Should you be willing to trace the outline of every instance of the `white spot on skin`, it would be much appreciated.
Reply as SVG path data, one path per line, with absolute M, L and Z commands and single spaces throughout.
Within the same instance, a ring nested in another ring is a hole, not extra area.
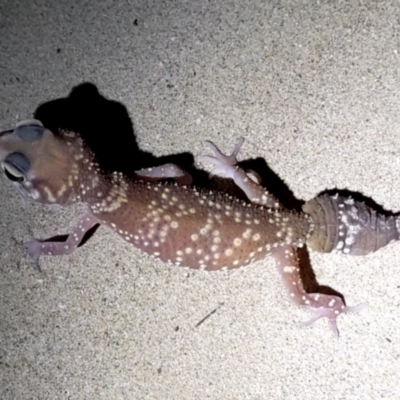
M 38 191 L 37 190 L 33 190 L 32 189 L 31 194 L 32 199 L 37 200 L 40 198 L 40 195 Z
M 239 238 L 235 238 L 233 242 L 234 246 L 237 247 L 241 245 L 242 244 L 242 240 Z
M 251 234 L 251 229 L 245 229 L 247 230 L 243 233 L 242 237 L 245 239 L 249 239 Z
M 347 237 L 345 240 L 345 244 L 348 245 L 352 245 L 355 241 L 355 240 L 354 236 L 350 236 L 352 237 Z
M 296 270 L 296 267 L 290 266 L 285 266 L 283 269 L 284 272 L 287 273 L 291 274 L 292 273 Z
M 56 199 L 53 195 L 53 194 L 48 187 L 44 186 L 43 185 L 43 190 L 46 194 L 47 198 L 48 201 L 53 203 L 56 202 Z

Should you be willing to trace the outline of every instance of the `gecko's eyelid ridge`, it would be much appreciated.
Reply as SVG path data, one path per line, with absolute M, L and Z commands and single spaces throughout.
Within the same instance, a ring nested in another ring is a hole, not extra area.
M 9 129 L 11 130 L 8 130 L 0 132 L 0 137 L 3 136 L 8 135 L 6 134 L 10 134 L 14 132 L 14 129 Z
M 31 142 L 38 140 L 42 137 L 45 129 L 43 125 L 40 121 L 36 120 L 29 120 L 18 123 L 15 129 L 16 135 L 23 140 Z
M 26 175 L 30 168 L 30 162 L 28 158 L 22 153 L 18 152 L 13 152 L 7 156 L 1 164 L 7 178 L 14 182 L 22 182 L 26 179 Z

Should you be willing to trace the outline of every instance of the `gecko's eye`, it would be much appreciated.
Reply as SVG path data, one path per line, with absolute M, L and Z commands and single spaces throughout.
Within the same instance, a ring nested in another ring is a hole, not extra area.
M 33 142 L 39 139 L 43 136 L 44 130 L 45 129 L 40 121 L 36 120 L 29 120 L 18 123 L 14 131 L 18 137 L 25 141 Z
M 26 174 L 30 167 L 30 163 L 27 157 L 23 154 L 19 152 L 15 152 L 8 155 L 2 163 L 2 167 L 7 178 L 14 182 L 23 182 L 26 178 Z

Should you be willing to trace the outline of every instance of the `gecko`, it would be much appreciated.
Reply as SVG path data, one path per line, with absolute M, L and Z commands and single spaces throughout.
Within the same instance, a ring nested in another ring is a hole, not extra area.
M 345 254 L 362 255 L 375 251 L 389 243 L 399 239 L 400 217 L 381 215 L 353 198 L 337 195 L 320 195 L 304 204 L 302 211 L 286 210 L 276 198 L 260 185 L 255 175 L 244 171 L 236 160 L 244 139 L 239 139 L 231 155 L 224 155 L 213 142 L 205 141 L 212 154 L 198 157 L 198 162 L 211 164 L 214 174 L 231 179 L 247 196 L 248 202 L 219 191 L 202 189 L 191 184 L 191 176 L 173 164 L 139 170 L 129 176 L 120 172 L 105 172 L 98 163 L 94 155 L 77 132 L 60 129 L 56 135 L 37 120 L 28 120 L 17 124 L 15 128 L 0 133 L 0 161 L 3 173 L 24 196 L 43 204 L 56 204 L 64 206 L 79 202 L 86 204 L 86 211 L 69 234 L 66 240 L 53 241 L 31 238 L 25 245 L 27 255 L 32 258 L 37 266 L 39 257 L 71 254 L 79 245 L 87 232 L 97 224 L 102 224 L 112 229 L 125 240 L 146 253 L 174 265 L 209 271 L 239 268 L 269 256 L 273 257 L 291 301 L 314 312 L 313 317 L 300 325 L 310 325 L 322 317 L 327 319 L 335 335 L 338 336 L 337 317 L 342 314 L 361 310 L 366 305 L 347 306 L 341 296 L 317 292 L 309 293 L 305 290 L 301 277 L 297 248 L 304 246 L 322 252 L 339 251 Z M 169 177 L 176 181 L 165 181 Z

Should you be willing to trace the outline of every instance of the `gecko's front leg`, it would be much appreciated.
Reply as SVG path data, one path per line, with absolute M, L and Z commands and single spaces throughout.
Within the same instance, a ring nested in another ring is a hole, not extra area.
M 253 177 L 254 173 L 247 173 L 238 165 L 237 156 L 244 141 L 244 138 L 239 138 L 231 155 L 224 155 L 212 141 L 204 141 L 204 144 L 211 149 L 214 154 L 213 156 L 205 155 L 198 157 L 198 161 L 212 164 L 212 172 L 216 175 L 232 179 L 237 186 L 241 188 L 251 202 L 273 208 L 278 208 L 280 205 L 276 198 L 262 187 L 257 180 Z
M 176 165 L 171 163 L 170 163 L 159 166 L 147 168 L 136 171 L 135 170 L 135 174 L 141 179 L 150 182 L 155 182 L 163 179 L 172 178 L 178 183 L 184 185 L 189 185 L 192 183 L 192 179 L 191 175 Z
M 45 255 L 64 255 L 71 254 L 79 245 L 86 233 L 94 226 L 99 223 L 98 219 L 88 210 L 83 217 L 81 217 L 77 224 L 72 230 L 65 241 L 49 241 L 49 239 L 41 239 L 31 238 L 25 245 L 27 255 L 33 259 L 36 269 L 40 270 L 39 262 L 38 261 L 40 256 Z

